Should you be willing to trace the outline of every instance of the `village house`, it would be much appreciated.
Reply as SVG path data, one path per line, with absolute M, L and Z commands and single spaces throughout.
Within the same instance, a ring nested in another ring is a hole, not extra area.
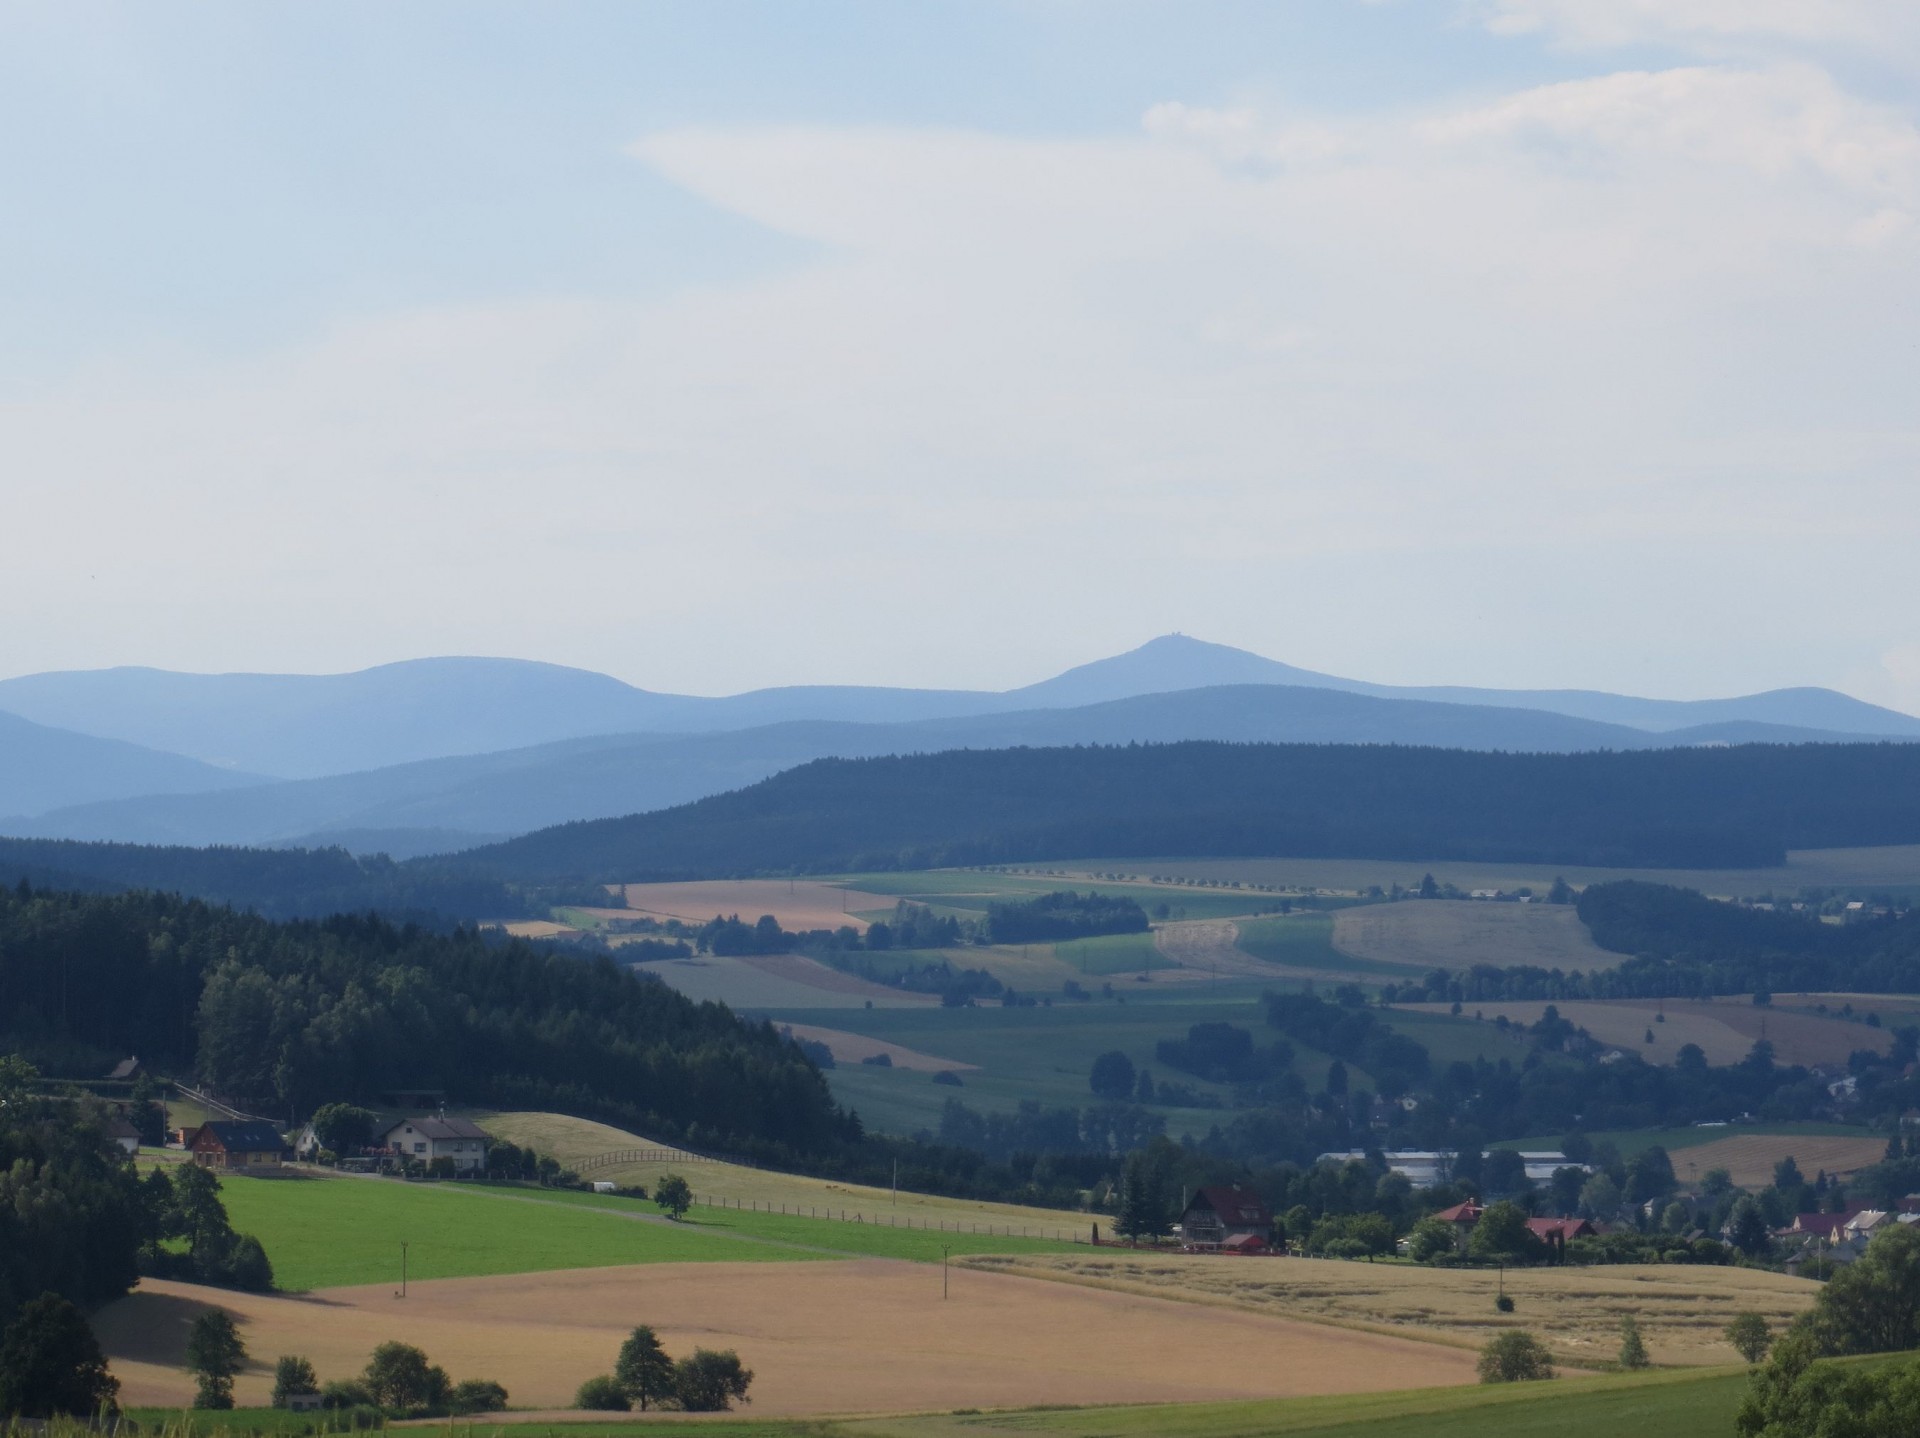
M 137 1153 L 140 1143 L 139 1131 L 123 1116 L 115 1114 L 106 1120 L 106 1130 L 109 1137 L 125 1152 L 130 1155 Z
M 272 1123 L 256 1120 L 240 1121 L 211 1121 L 192 1130 L 186 1144 L 193 1162 L 205 1167 L 223 1171 L 243 1173 L 276 1170 L 281 1166 L 285 1140 Z
M 1258 1195 L 1236 1186 L 1210 1186 L 1196 1190 L 1182 1214 L 1179 1229 L 1183 1246 L 1192 1249 L 1255 1252 L 1264 1250 L 1269 1242 L 1273 1224 L 1272 1214 Z
M 1591 1222 L 1583 1218 L 1536 1218 L 1527 1219 L 1527 1228 L 1546 1247 L 1551 1263 L 1565 1262 L 1566 1243 L 1575 1238 L 1596 1236 L 1597 1230 Z
M 389 1127 L 381 1136 L 381 1144 L 407 1160 L 429 1163 L 436 1159 L 450 1159 L 456 1172 L 484 1169 L 491 1136 L 476 1125 L 465 1119 L 434 1116 L 403 1119 Z

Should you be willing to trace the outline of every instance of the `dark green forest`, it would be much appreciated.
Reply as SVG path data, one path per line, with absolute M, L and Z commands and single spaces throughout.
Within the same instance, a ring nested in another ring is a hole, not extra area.
M 766 1025 L 745 1023 L 720 1004 L 698 1004 L 606 960 L 572 957 L 463 930 L 443 934 L 365 916 L 279 922 L 193 900 L 149 893 L 83 895 L 22 889 L 0 890 L 0 1047 L 16 1048 L 54 1073 L 95 1073 L 130 1052 L 161 1068 L 194 1074 L 223 1095 L 270 1113 L 301 1114 L 332 1100 L 369 1101 L 394 1088 L 440 1088 L 457 1101 L 549 1108 L 605 1117 L 659 1136 L 769 1156 L 817 1153 L 840 1145 L 857 1127 L 836 1109 L 817 1070 Z
M 1069 854 L 1211 855 L 1441 859 L 1639 867 L 1742 867 L 1778 864 L 1788 849 L 1920 842 L 1920 744 L 1758 745 L 1619 753 L 1511 754 L 1384 746 L 1195 743 L 956 752 L 813 762 L 738 791 L 655 813 L 564 825 L 454 857 L 412 861 L 412 871 L 517 881 L 669 879 L 1028 862 Z
M 250 909 L 272 918 L 316 918 L 343 912 L 371 912 L 449 927 L 457 919 L 543 916 L 554 902 L 594 901 L 600 895 L 574 892 L 527 894 L 497 880 L 406 869 L 383 855 L 356 856 L 344 849 L 201 848 L 0 837 L 0 884 L 11 886 L 24 880 L 36 887 L 102 893 L 138 889 L 159 890 Z

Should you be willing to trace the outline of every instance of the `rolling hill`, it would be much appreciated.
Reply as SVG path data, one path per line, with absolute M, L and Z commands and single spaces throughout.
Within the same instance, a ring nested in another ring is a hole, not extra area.
M 431 759 L 484 754 L 611 734 L 708 734 L 800 722 L 895 724 L 1066 709 L 1176 691 L 1255 685 L 1340 692 L 1374 699 L 1530 711 L 1668 734 L 1708 724 L 1755 723 L 1809 731 L 1815 737 L 1866 736 L 1920 739 L 1920 720 L 1825 689 L 1790 689 L 1721 700 L 1670 701 L 1579 691 L 1387 686 L 1308 671 L 1229 647 L 1169 634 L 1122 655 L 1083 665 L 1036 684 L 1001 692 L 798 685 L 714 698 L 654 693 L 590 671 L 522 660 L 454 657 L 412 660 L 341 675 L 185 674 L 141 668 L 45 673 L 0 681 L 0 708 L 36 723 L 186 756 L 214 765 L 287 779 L 347 774 Z M 1496 730 L 1463 725 L 1461 742 L 1484 748 L 1503 746 Z M 0 813 L 40 811 L 0 801 Z
M 38 724 L 9 713 L 0 712 L 0 814 L 35 812 L 84 804 L 129 793 L 162 794 L 210 793 L 261 783 L 260 776 L 227 770 L 176 754 Z
M 136 798 L 90 804 L 12 822 L 11 830 L 22 835 L 162 844 L 344 844 L 360 852 L 381 850 L 399 857 L 467 848 L 556 824 L 662 809 L 744 786 L 813 759 L 977 749 L 1211 739 L 1237 742 L 1372 743 L 1538 752 L 1642 748 L 1694 742 L 1798 742 L 1819 735 L 1750 724 L 1734 737 L 1715 729 L 1663 735 L 1543 712 L 1374 698 L 1326 689 L 1243 684 L 1117 699 L 1081 707 L 889 724 L 802 721 L 708 734 L 599 737 L 212 794 Z
M 1022 862 L 1079 854 L 1168 857 L 1218 855 L 1502 860 L 1574 865 L 1712 868 L 1781 862 L 1786 849 L 1920 842 L 1920 745 L 1868 744 L 1662 749 L 1636 753 L 1512 754 L 1393 747 L 1185 743 L 1147 746 L 956 750 L 919 756 L 815 761 L 747 788 L 656 813 L 562 825 L 447 859 L 415 861 L 424 870 L 534 882 L 555 878 L 638 880 Z

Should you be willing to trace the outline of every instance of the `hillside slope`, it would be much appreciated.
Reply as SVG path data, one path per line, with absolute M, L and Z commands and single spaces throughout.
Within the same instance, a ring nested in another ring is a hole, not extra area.
M 1073 854 L 1145 856 L 1266 855 L 1505 860 L 1607 866 L 1718 867 L 1779 862 L 1787 848 L 1920 842 L 1920 745 L 1776 746 L 1532 755 L 1366 746 L 1187 744 L 959 751 L 901 758 L 816 761 L 748 788 L 659 813 L 565 825 L 424 867 L 525 881 L 554 877 L 628 880 L 1027 861 Z
M 219 792 L 261 782 L 258 776 L 220 768 L 180 755 L 40 724 L 0 711 L 0 816 L 39 814 L 52 809 L 141 795 Z

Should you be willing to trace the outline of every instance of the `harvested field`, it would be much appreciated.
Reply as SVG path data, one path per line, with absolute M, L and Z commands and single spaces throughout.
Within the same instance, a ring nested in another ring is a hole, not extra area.
M 1726 1168 L 1737 1186 L 1756 1190 L 1771 1183 L 1775 1164 L 1790 1156 L 1810 1181 L 1821 1169 L 1830 1174 L 1848 1174 L 1881 1161 L 1887 1145 L 1884 1138 L 1801 1135 L 1742 1134 L 1670 1152 L 1676 1177 L 1684 1184 L 1697 1183 L 1710 1169 Z
M 737 915 L 749 925 L 766 913 L 773 915 L 784 929 L 795 932 L 849 926 L 864 932 L 868 921 L 856 917 L 860 910 L 893 910 L 895 899 L 813 880 L 717 880 L 667 884 L 631 884 L 623 886 L 627 911 L 703 924 L 718 915 Z
M 636 1323 L 653 1323 L 671 1352 L 699 1345 L 735 1349 L 754 1374 L 754 1415 L 1273 1397 L 1437 1386 L 1474 1381 L 1473 1355 L 1442 1346 L 1028 1278 L 954 1268 L 948 1301 L 940 1301 L 940 1273 L 928 1266 L 865 1259 L 846 1263 L 658 1266 L 418 1283 L 401 1302 L 390 1285 L 336 1289 L 305 1299 L 241 1294 L 152 1279 L 98 1314 L 96 1328 L 129 1406 L 185 1406 L 194 1392 L 183 1366 L 186 1332 L 197 1313 L 216 1305 L 234 1314 L 253 1361 L 235 1386 L 241 1405 L 267 1402 L 275 1354 L 302 1353 L 313 1361 L 323 1381 L 359 1371 L 376 1344 L 396 1337 L 418 1345 L 457 1379 L 482 1376 L 504 1383 L 517 1407 L 565 1408 L 583 1379 L 608 1370 L 627 1331 Z M 1287 1354 L 1286 1362 L 1249 1362 L 1247 1353 Z
M 1343 909 L 1334 916 L 1333 947 L 1355 958 L 1425 970 L 1436 968 L 1463 970 L 1480 963 L 1499 966 L 1532 965 L 1552 969 L 1589 971 L 1614 967 L 1626 957 L 1599 948 L 1571 906 L 1443 900 L 1408 900 Z
M 1712 1065 L 1739 1063 L 1763 1035 L 1773 1046 L 1777 1061 L 1789 1065 L 1844 1064 L 1852 1050 L 1864 1049 L 1885 1053 L 1893 1044 L 1889 1030 L 1835 1017 L 1755 1006 L 1745 997 L 1700 1000 L 1668 1000 L 1566 1001 L 1556 1005 L 1562 1017 L 1585 1029 L 1598 1041 L 1632 1051 L 1653 1063 L 1671 1063 L 1685 1043 L 1698 1044 Z M 1539 1021 L 1547 1005 L 1534 1001 L 1495 1001 L 1474 1006 L 1488 1023 L 1503 1015 L 1510 1021 L 1530 1025 Z M 1447 1012 L 1449 1004 L 1417 1004 L 1404 1007 L 1431 1012 Z M 1648 1030 L 1655 1035 L 1652 1044 L 1645 1041 Z
M 939 1057 L 899 1045 L 842 1030 L 805 1024 L 780 1025 L 796 1037 L 826 1044 L 832 1053 L 836 1063 L 861 1063 L 869 1057 L 886 1054 L 892 1067 L 922 1072 L 959 1071 L 977 1071 L 977 1065 Z
M 577 938 L 580 931 L 568 925 L 546 920 L 503 921 L 500 927 L 512 937 L 534 939 Z
M 695 958 L 658 960 L 645 963 L 640 971 L 657 977 L 693 999 L 724 1002 L 740 1010 L 862 1008 L 869 1006 L 888 1008 L 917 1008 L 937 1006 L 937 997 L 875 984 L 798 955 L 720 957 L 704 955 Z
M 1709 1365 L 1739 1361 L 1720 1333 L 1735 1314 L 1748 1309 L 1762 1312 L 1778 1327 L 1812 1304 L 1818 1284 L 1765 1271 L 1717 1267 L 1621 1266 L 1508 1269 L 1504 1289 L 1517 1300 L 1514 1314 L 1500 1314 L 1493 1303 L 1500 1279 L 1492 1270 L 1426 1269 L 1407 1264 L 1285 1258 L 1251 1259 L 1117 1253 L 1043 1258 L 970 1257 L 968 1267 L 1055 1277 L 1140 1293 L 1166 1293 L 1261 1313 L 1387 1330 L 1412 1329 L 1434 1339 L 1476 1348 L 1499 1329 L 1523 1327 L 1536 1333 L 1567 1361 L 1594 1364 L 1610 1361 L 1618 1351 L 1620 1318 L 1635 1315 L 1656 1364 Z
M 1072 1231 L 1084 1236 L 1092 1218 L 1077 1213 L 930 1195 L 903 1190 L 896 1195 L 885 1188 L 838 1182 L 721 1162 L 662 1161 L 597 1169 L 591 1177 L 651 1186 L 664 1172 L 677 1172 L 687 1179 L 696 1195 L 746 1203 L 831 1207 L 861 1214 L 866 1220 L 991 1225 L 1016 1225 L 1047 1232 Z M 651 1140 L 591 1120 L 540 1112 L 475 1111 L 467 1115 L 494 1135 L 552 1156 L 568 1167 L 613 1151 L 662 1147 Z

